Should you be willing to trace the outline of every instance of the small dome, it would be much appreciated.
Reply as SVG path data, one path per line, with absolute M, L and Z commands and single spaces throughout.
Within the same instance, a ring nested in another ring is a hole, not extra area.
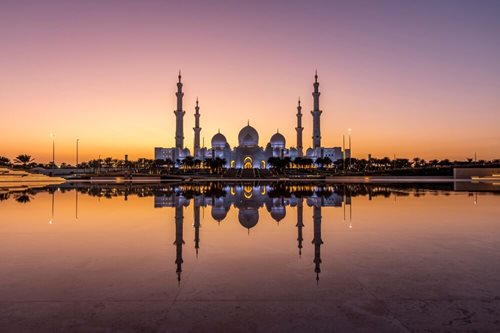
M 223 206 L 212 206 L 211 213 L 213 219 L 219 222 L 220 222 L 225 219 L 225 218 L 227 215 L 227 209 Z
M 259 218 L 259 214 L 257 209 L 253 208 L 243 208 L 245 209 L 240 209 L 238 214 L 238 218 L 241 225 L 246 228 L 249 229 L 255 226 L 258 222 Z
M 270 142 L 272 148 L 285 148 L 286 142 L 285 137 L 281 134 L 278 132 L 271 137 Z
M 306 156 L 312 156 L 313 154 L 313 150 L 312 148 L 308 148 L 306 151 Z
M 252 126 L 248 125 L 246 126 L 240 130 L 238 137 L 239 146 L 242 147 L 253 147 L 258 146 L 258 143 L 259 137 L 258 133 Z
M 183 159 L 189 156 L 190 156 L 190 150 L 187 148 L 182 148 L 184 149 L 179 148 L 178 152 L 180 160 L 181 159 Z
M 286 211 L 284 206 L 276 206 L 271 208 L 271 212 L 270 214 L 273 219 L 278 222 L 282 220 L 286 215 Z
M 211 142 L 212 148 L 225 148 L 227 141 L 225 136 L 219 132 L 213 136 Z

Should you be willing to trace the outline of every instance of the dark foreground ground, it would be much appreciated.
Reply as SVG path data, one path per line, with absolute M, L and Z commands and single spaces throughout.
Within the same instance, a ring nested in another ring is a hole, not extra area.
M 466 281 L 456 287 L 456 292 L 451 293 L 444 288 L 440 291 L 434 288 L 431 282 L 427 282 L 424 274 L 415 277 L 415 282 L 428 291 L 424 294 L 407 290 L 402 294 L 387 295 L 382 292 L 385 282 L 368 276 L 354 278 L 351 274 L 339 273 L 338 278 L 344 281 L 318 296 L 297 298 L 292 295 L 284 295 L 278 298 L 261 295 L 249 296 L 244 299 L 236 300 L 231 297 L 204 294 L 188 282 L 172 295 L 150 295 L 143 299 L 102 299 L 90 296 L 77 299 L 70 297 L 58 299 L 42 299 L 34 297 L 16 301 L 1 300 L 0 331 L 5 332 L 333 332 L 500 332 L 500 298 L 477 294 Z M 236 287 L 234 282 L 228 289 Z
M 435 249 L 409 255 L 413 258 L 406 262 L 390 258 L 390 251 L 401 251 L 379 239 L 379 250 L 373 247 L 374 253 L 386 253 L 385 261 L 357 258 L 354 266 L 350 254 L 344 253 L 331 263 L 336 269 L 328 273 L 324 272 L 318 285 L 314 284 L 312 274 L 293 276 L 294 283 L 288 283 L 276 273 L 268 277 L 253 273 L 252 267 L 238 268 L 238 274 L 225 276 L 213 272 L 209 261 L 195 263 L 190 272 L 184 274 L 181 286 L 174 288 L 157 288 L 157 293 L 149 293 L 156 286 L 163 285 L 164 274 L 139 280 L 136 284 L 115 280 L 101 290 L 86 290 L 86 277 L 77 275 L 84 265 L 93 266 L 84 262 L 68 267 L 68 271 L 56 276 L 49 287 L 67 291 L 51 298 L 50 293 L 35 289 L 36 282 L 24 284 L 23 290 L 0 301 L 0 332 L 7 332 L 500 332 L 500 287 L 498 281 L 499 268 L 497 262 L 485 257 L 479 262 L 473 262 L 471 258 L 439 259 L 444 251 L 449 251 L 455 243 L 451 239 L 439 250 L 437 258 L 432 256 Z M 230 267 L 238 261 L 238 254 L 226 260 Z M 3 289 L 20 287 L 16 282 L 8 281 L 9 286 L 4 285 Z M 479 248 L 486 246 L 479 241 L 467 245 Z M 269 270 L 275 269 L 276 263 L 269 262 Z M 37 275 L 52 275 L 42 270 Z

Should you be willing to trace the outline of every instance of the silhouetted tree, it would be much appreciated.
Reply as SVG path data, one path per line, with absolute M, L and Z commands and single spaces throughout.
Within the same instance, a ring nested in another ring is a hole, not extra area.
M 29 192 L 23 192 L 23 193 L 15 195 L 15 200 L 19 203 L 28 203 L 35 197 Z
M 28 164 L 34 162 L 34 159 L 32 159 L 31 155 L 23 154 L 19 155 L 15 158 L 15 163 L 17 164 L 21 164 L 23 168 L 26 168 Z
M 6 157 L 2 156 L 0 156 L 0 166 L 10 166 L 10 159 Z

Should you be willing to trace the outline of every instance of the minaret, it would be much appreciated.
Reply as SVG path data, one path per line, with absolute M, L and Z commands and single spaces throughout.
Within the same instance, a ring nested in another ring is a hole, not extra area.
M 182 90 L 183 85 L 181 81 L 181 72 L 179 71 L 176 96 L 177 98 L 177 108 L 174 112 L 176 119 L 176 134 L 175 136 L 176 148 L 184 149 L 183 118 L 185 112 L 183 109 L 183 98 L 184 94 Z
M 321 218 L 322 220 L 321 211 L 321 203 L 319 204 L 315 204 L 313 208 L 313 212 L 314 234 L 314 238 L 312 242 L 314 245 L 314 258 L 316 278 L 317 282 L 319 282 L 319 274 L 321 271 L 320 264 L 321 266 L 321 260 L 320 249 L 323 242 L 321 238 Z
M 296 117 L 297 115 L 297 127 L 295 128 L 297 133 L 297 141 L 296 145 L 297 145 L 298 156 L 300 157 L 304 156 L 303 155 L 302 132 L 304 128 L 302 126 L 302 115 L 301 110 L 302 110 L 300 98 L 298 100 L 297 112 Z
M 183 260 L 182 257 L 182 248 L 185 243 L 183 239 L 183 207 L 181 202 L 178 202 L 175 208 L 175 238 L 174 245 L 176 245 L 176 260 L 175 262 L 177 267 L 176 270 L 178 283 L 180 284 L 181 279 L 182 267 Z
M 315 73 L 314 91 L 312 94 L 313 96 L 313 101 L 314 107 L 311 113 L 313 116 L 313 150 L 321 146 L 321 138 L 320 117 L 322 112 L 319 108 L 319 98 L 320 94 L 319 89 L 319 85 L 317 71 Z
M 303 221 L 303 198 L 299 198 L 299 200 L 297 206 L 297 225 L 298 235 L 297 242 L 298 240 L 299 257 L 301 256 L 301 252 L 303 247 L 302 244 L 303 238 L 302 234 L 302 230 L 304 226 Z
M 196 99 L 195 114 L 194 113 L 195 121 L 195 127 L 193 128 L 194 132 L 194 151 L 193 155 L 195 158 L 199 157 L 200 143 L 200 135 L 201 129 L 199 125 L 199 121 L 200 115 L 199 111 L 198 98 Z

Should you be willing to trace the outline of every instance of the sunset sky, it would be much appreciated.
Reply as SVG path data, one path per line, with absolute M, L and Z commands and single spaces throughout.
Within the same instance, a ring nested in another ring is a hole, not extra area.
M 1 0 L 0 8 L 0 155 L 12 158 L 21 153 L 31 154 L 39 162 L 49 162 L 52 152 L 51 132 L 56 136 L 56 162 L 75 162 L 75 139 L 80 138 L 80 160 L 111 156 L 120 159 L 127 153 L 132 160 L 141 157 L 153 158 L 155 146 L 174 147 L 174 116 L 177 73 L 181 68 L 184 82 L 185 145 L 192 150 L 195 100 L 199 96 L 202 133 L 207 146 L 219 127 L 232 146 L 237 145 L 237 133 L 249 121 L 260 133 L 259 145 L 264 146 L 277 128 L 287 138 L 287 146 L 295 146 L 296 106 L 298 96 L 302 99 L 305 149 L 312 145 L 312 93 L 315 68 L 319 74 L 322 116 L 322 145 L 342 146 L 342 135 L 352 128 L 353 156 L 365 159 L 369 153 L 375 156 L 465 159 L 477 153 L 479 159 L 500 158 L 500 1 L 406 1 L 294 1 L 43 1 Z

